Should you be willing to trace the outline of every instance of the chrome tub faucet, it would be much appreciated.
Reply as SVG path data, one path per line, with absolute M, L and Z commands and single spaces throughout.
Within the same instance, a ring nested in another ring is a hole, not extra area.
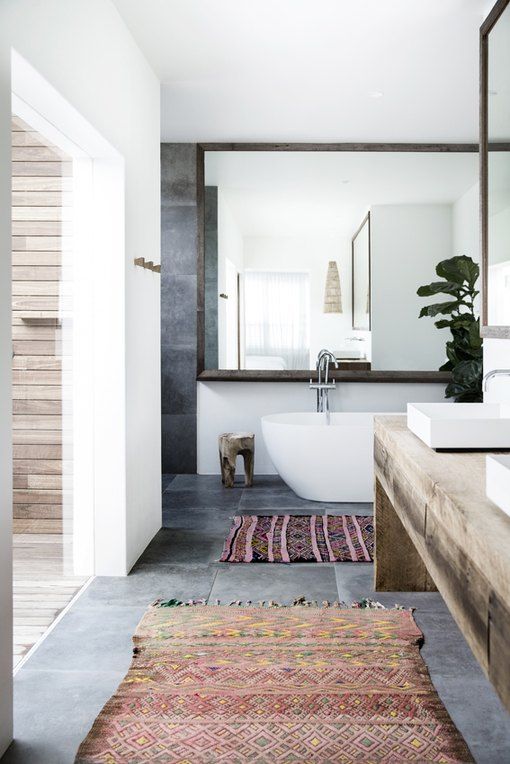
M 334 364 L 335 368 L 338 368 L 338 362 L 334 355 L 326 349 L 322 349 L 318 355 L 316 364 L 317 376 L 317 383 L 310 379 L 310 383 L 309 388 L 317 390 L 317 413 L 326 413 L 326 418 L 328 425 L 330 422 L 329 390 L 336 389 L 335 379 L 329 380 L 329 369 L 330 363 Z

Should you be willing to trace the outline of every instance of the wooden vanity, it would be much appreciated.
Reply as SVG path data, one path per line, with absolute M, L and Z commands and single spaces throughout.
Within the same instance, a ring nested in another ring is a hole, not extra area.
M 406 416 L 378 416 L 375 421 L 375 476 L 376 480 L 375 519 L 376 536 L 375 587 L 377 591 L 435 591 L 437 587 L 476 657 L 506 706 L 510 711 L 510 518 L 485 497 L 485 454 L 478 452 L 437 453 L 425 445 L 406 427 Z

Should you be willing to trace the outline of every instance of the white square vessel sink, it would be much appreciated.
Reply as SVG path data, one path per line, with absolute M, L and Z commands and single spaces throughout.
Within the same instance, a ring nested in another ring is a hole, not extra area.
M 508 515 L 510 515 L 510 455 L 491 455 L 486 457 L 486 496 Z
M 494 403 L 407 403 L 407 427 L 427 445 L 434 449 L 510 449 L 510 405 Z
M 350 359 L 355 360 L 360 359 L 364 359 L 364 352 L 359 349 L 344 349 L 333 352 L 338 361 L 339 360 L 348 360 Z

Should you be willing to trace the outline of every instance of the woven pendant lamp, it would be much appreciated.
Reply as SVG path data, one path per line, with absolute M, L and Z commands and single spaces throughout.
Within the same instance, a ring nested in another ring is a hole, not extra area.
M 340 278 L 338 267 L 336 261 L 329 261 L 328 266 L 326 281 L 324 303 L 324 313 L 343 313 Z

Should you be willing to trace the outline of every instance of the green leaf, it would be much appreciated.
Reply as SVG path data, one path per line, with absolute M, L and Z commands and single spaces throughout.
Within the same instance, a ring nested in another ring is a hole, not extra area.
M 470 326 L 474 324 L 478 325 L 478 320 L 473 316 L 469 314 L 463 313 L 457 316 L 453 316 L 451 320 L 452 329 L 457 330 L 462 329 L 469 330 Z
M 452 282 L 446 281 L 435 282 L 419 287 L 417 291 L 418 296 L 427 297 L 442 293 L 448 294 L 459 297 L 463 296 L 459 294 L 459 285 Z
M 472 322 L 467 328 L 470 342 L 472 346 L 481 350 L 483 346 L 483 339 L 480 334 L 479 320 L 476 320 L 476 322 Z
M 455 383 L 451 383 L 446 387 L 445 394 L 446 398 L 454 397 L 456 402 L 483 402 L 483 395 L 481 387 L 466 387 Z
M 428 316 L 433 317 L 439 314 L 451 314 L 455 310 L 457 310 L 461 303 L 460 301 L 451 301 L 447 302 L 432 304 L 421 309 L 419 317 Z
M 462 360 L 458 357 L 455 346 L 451 343 L 447 343 L 446 349 L 446 353 L 447 357 L 453 368 Z
M 461 285 L 467 282 L 469 287 L 473 287 L 479 276 L 479 266 L 469 257 L 461 255 L 440 262 L 436 268 L 437 275 L 447 280 L 455 283 Z
M 462 384 L 466 386 L 470 386 L 477 382 L 480 378 L 480 374 L 482 370 L 482 359 L 473 359 L 462 361 L 455 366 L 452 373 L 453 379 L 455 383 Z

